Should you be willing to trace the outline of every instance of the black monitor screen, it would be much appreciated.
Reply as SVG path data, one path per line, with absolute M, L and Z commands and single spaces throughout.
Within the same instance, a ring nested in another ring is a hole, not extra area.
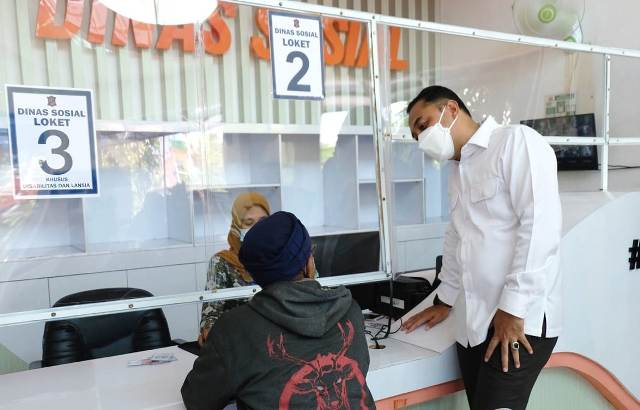
M 380 240 L 378 231 L 367 232 L 332 235 L 313 237 L 312 240 L 314 247 L 313 253 L 317 270 L 321 277 L 359 273 L 372 272 L 380 270 Z
M 587 114 L 573 115 L 540 119 L 524 120 L 520 122 L 534 129 L 544 136 L 561 136 L 596 137 L 595 117 L 593 113 Z M 598 165 L 597 146 L 593 145 L 585 146 L 569 146 L 565 145 L 561 146 L 552 145 L 556 155 L 558 166 L 558 170 L 598 170 Z

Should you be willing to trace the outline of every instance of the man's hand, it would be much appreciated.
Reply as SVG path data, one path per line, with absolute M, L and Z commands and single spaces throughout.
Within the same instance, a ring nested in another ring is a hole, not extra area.
M 521 345 L 525 347 L 529 354 L 533 354 L 533 350 L 524 333 L 524 320 L 520 318 L 507 313 L 501 310 L 497 310 L 493 320 L 494 334 L 488 345 L 484 358 L 485 362 L 488 362 L 498 344 L 501 346 L 501 355 L 503 371 L 508 372 L 509 355 L 509 351 L 511 351 L 514 359 L 515 367 L 520 368 L 519 349 L 512 348 L 512 342 L 516 341 Z
M 206 328 L 208 329 L 202 329 L 197 341 L 199 346 L 202 347 L 206 341 L 210 330 L 210 328 Z
M 409 333 L 416 329 L 418 327 L 424 324 L 427 329 L 431 328 L 444 320 L 449 314 L 451 308 L 444 305 L 434 305 L 413 316 L 406 321 L 401 328 Z

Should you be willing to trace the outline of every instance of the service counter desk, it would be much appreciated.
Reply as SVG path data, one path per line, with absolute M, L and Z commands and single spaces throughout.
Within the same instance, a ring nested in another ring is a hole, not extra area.
M 184 409 L 180 393 L 181 384 L 192 366 L 196 356 L 177 347 L 154 350 L 21 372 L 0 376 L 0 409 L 23 410 L 40 410 L 44 408 L 52 410 L 123 410 Z M 407 399 L 403 396 L 409 392 L 420 392 L 421 398 L 433 398 L 455 390 L 445 383 L 458 379 L 454 348 L 450 349 L 443 354 L 439 354 L 395 340 L 384 340 L 385 349 L 371 350 L 371 365 L 367 380 L 379 408 L 392 408 L 412 402 L 416 397 Z M 173 362 L 146 366 L 127 367 L 127 363 L 132 360 L 145 358 L 156 352 L 173 352 L 178 360 Z M 437 387 L 444 384 L 445 388 Z

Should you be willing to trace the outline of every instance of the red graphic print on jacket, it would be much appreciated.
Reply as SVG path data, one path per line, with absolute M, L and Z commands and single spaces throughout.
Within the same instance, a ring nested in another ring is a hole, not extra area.
M 316 410 L 327 410 L 351 409 L 347 391 L 347 382 L 354 380 L 359 384 L 360 394 L 360 410 L 367 410 L 365 384 L 365 379 L 357 362 L 345 355 L 353 340 L 354 330 L 351 321 L 346 321 L 347 332 L 346 334 L 341 323 L 337 324 L 342 336 L 342 345 L 338 352 L 334 353 L 330 352 L 326 354 L 318 353 L 314 359 L 308 361 L 292 356 L 286 351 L 284 336 L 281 334 L 277 343 L 269 336 L 267 342 L 267 350 L 271 358 L 293 362 L 301 366 L 292 376 L 285 385 L 280 396 L 279 410 L 288 410 L 292 396 L 314 394 L 316 399 Z

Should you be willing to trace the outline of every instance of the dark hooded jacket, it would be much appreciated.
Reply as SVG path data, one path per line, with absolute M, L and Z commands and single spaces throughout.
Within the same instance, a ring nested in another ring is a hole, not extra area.
M 375 405 L 365 380 L 369 365 L 369 359 L 361 311 L 346 287 L 324 288 L 316 281 L 306 280 L 297 282 L 280 282 L 270 285 L 260 292 L 247 304 L 236 308 L 224 314 L 211 330 L 207 341 L 182 387 L 182 396 L 187 409 L 202 410 L 221 409 L 234 398 L 241 409 L 374 409 Z

